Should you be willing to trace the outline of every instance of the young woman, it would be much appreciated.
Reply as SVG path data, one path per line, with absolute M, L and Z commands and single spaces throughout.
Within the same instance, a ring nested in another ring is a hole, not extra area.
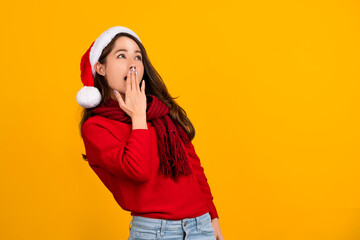
M 125 27 L 117 26 L 108 29 L 95 40 L 81 59 L 81 79 L 84 85 L 77 94 L 77 101 L 84 109 L 80 129 L 86 152 L 83 156 L 100 179 L 111 192 L 122 209 L 131 212 L 132 218 L 129 225 L 130 234 L 129 239 L 194 239 L 220 240 L 224 239 L 221 232 L 217 211 L 213 202 L 213 197 L 202 166 L 191 141 L 195 135 L 195 130 L 185 111 L 171 97 L 163 81 L 148 59 L 146 51 L 139 38 L 133 31 Z

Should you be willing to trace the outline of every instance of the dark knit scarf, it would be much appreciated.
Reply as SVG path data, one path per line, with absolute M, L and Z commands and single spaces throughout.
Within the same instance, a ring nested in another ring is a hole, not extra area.
M 154 95 L 147 95 L 147 104 L 146 115 L 147 121 L 151 121 L 153 126 L 156 130 L 158 142 L 158 149 L 160 160 L 160 168 L 163 174 L 175 178 L 181 175 L 190 175 L 192 172 L 185 151 L 181 145 L 182 140 L 186 147 L 189 142 L 189 137 L 179 123 L 172 121 L 169 115 L 170 108 Z M 117 100 L 111 99 L 92 110 L 94 114 L 115 120 L 127 123 L 131 123 L 132 121 L 131 117 L 126 112 L 121 109 Z

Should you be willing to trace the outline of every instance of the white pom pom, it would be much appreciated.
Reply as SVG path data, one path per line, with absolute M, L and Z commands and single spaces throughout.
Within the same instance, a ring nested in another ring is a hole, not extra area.
M 76 99 L 79 105 L 84 108 L 91 108 L 96 106 L 100 103 L 101 99 L 101 95 L 99 91 L 96 87 L 88 86 L 83 86 L 78 92 L 76 96 Z

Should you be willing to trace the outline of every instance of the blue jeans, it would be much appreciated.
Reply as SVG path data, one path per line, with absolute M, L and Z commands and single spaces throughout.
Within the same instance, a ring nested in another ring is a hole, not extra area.
M 186 240 L 215 240 L 214 228 L 212 227 L 211 218 L 208 212 L 202 215 L 194 218 L 187 218 L 180 220 L 170 220 L 149 218 L 140 216 L 132 216 L 129 226 L 130 234 L 128 240 L 153 240 L 157 239 Z

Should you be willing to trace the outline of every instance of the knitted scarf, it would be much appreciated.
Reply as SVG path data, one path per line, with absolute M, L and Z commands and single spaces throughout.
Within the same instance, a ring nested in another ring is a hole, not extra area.
M 154 95 L 146 95 L 147 99 L 147 104 L 146 117 L 147 121 L 151 121 L 154 128 L 157 134 L 158 149 L 160 160 L 160 169 L 164 175 L 176 178 L 181 175 L 190 175 L 192 172 L 185 151 L 181 145 L 182 140 L 186 147 L 190 141 L 187 134 L 179 123 L 172 121 L 169 115 L 170 108 Z M 131 123 L 132 121 L 131 117 L 126 112 L 121 109 L 117 100 L 111 99 L 92 110 L 94 114 L 118 121 L 127 123 Z

